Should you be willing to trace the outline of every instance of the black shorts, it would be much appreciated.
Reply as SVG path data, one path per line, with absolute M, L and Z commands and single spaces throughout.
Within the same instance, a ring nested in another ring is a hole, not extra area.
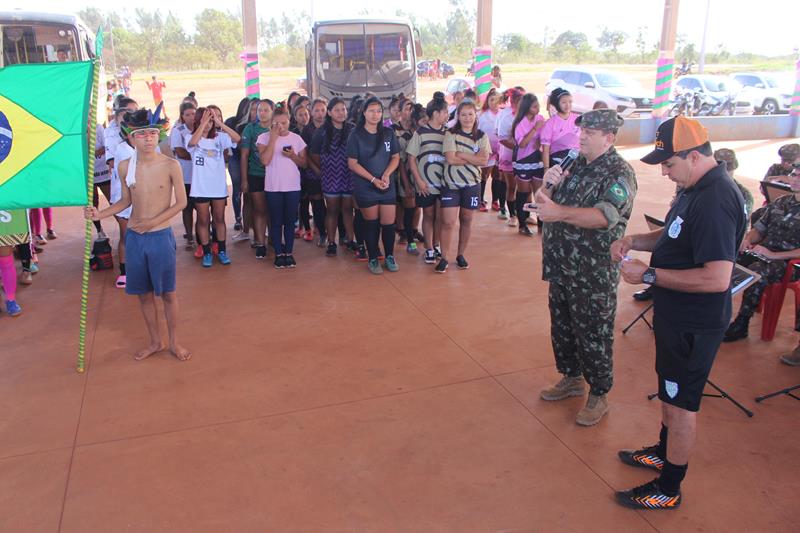
M 248 193 L 259 192 L 265 192 L 265 175 L 258 176 L 254 175 L 247 175 L 248 189 Z
M 186 193 L 187 199 L 187 207 L 191 207 L 195 204 L 195 199 L 190 196 L 191 184 L 187 184 L 185 183 L 184 185 Z
M 226 206 L 228 197 L 226 196 L 224 197 L 218 197 L 220 198 L 212 197 L 192 197 L 191 199 L 194 204 L 202 204 L 209 203 L 216 200 L 224 200 Z
M 322 194 L 322 187 L 321 180 L 317 179 L 309 178 L 301 178 L 301 191 L 303 196 L 317 196 Z
M 460 189 L 450 189 L 444 186 L 440 192 L 440 199 L 442 208 L 453 208 L 458 207 L 470 210 L 476 210 L 479 208 L 480 188 L 480 184 L 476 184 Z
M 688 411 L 698 411 L 706 382 L 725 332 L 724 329 L 714 332 L 695 333 L 681 330 L 656 316 L 654 320 L 654 328 L 656 344 L 656 372 L 658 376 L 658 396 L 661 401 Z
M 434 207 L 437 201 L 441 196 L 438 194 L 431 194 L 427 196 L 417 195 L 415 197 L 415 202 L 417 207 L 424 208 Z

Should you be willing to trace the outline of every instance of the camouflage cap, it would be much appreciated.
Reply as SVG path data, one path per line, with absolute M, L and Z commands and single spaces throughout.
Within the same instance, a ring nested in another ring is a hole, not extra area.
M 714 159 L 718 162 L 724 162 L 728 171 L 734 170 L 738 168 L 738 161 L 735 153 L 732 149 L 722 148 L 715 151 L 713 155 Z
M 788 144 L 781 146 L 778 152 L 779 156 L 783 159 L 792 161 L 800 157 L 800 144 L 792 143 L 794 144 Z
M 579 116 L 576 120 L 576 125 L 585 128 L 609 131 L 616 133 L 623 124 L 624 120 L 614 109 L 597 109 L 585 113 Z

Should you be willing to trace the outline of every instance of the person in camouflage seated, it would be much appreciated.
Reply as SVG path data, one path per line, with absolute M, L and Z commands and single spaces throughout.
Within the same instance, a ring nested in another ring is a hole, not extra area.
M 758 306 L 766 286 L 779 281 L 783 278 L 789 260 L 800 259 L 800 170 L 796 166 L 787 177 L 793 193 L 779 198 L 766 206 L 764 213 L 753 226 L 752 230 L 746 234 L 740 248 L 740 255 L 737 262 L 761 275 L 761 279 L 746 290 L 743 295 L 740 311 L 725 333 L 724 342 L 733 342 L 747 337 L 749 321 Z M 800 332 L 800 315 L 795 321 L 795 329 Z M 799 356 L 796 364 L 800 364 Z
M 744 201 L 748 219 L 753 211 L 754 203 L 754 198 L 751 192 L 739 181 L 734 177 L 735 171 L 739 165 L 735 153 L 732 149 L 722 148 L 714 151 L 713 156 L 716 161 L 720 163 L 725 163 L 727 172 L 741 193 Z
M 632 210 L 637 184 L 634 170 L 614 148 L 617 133 L 624 121 L 613 109 L 598 109 L 584 114 L 575 121 L 580 128 L 580 155 L 570 172 L 563 172 L 558 164 L 550 168 L 544 176 L 545 186 L 539 190 L 531 207 L 543 223 L 543 279 L 549 282 L 549 300 L 552 345 L 558 371 L 564 376 L 556 385 L 541 392 L 542 399 L 553 401 L 584 394 L 586 381 L 591 389 L 586 405 L 576 416 L 578 425 L 589 426 L 598 423 L 608 410 L 607 394 L 613 383 L 612 353 L 619 267 L 610 260 L 610 244 L 624 235 Z

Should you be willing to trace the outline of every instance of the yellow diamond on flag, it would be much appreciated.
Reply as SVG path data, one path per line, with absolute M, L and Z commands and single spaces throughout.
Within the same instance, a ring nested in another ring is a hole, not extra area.
M 32 162 L 41 154 L 61 138 L 62 134 L 10 100 L 0 95 L 0 118 L 5 117 L 0 126 L 0 144 L 11 149 L 0 158 L 0 186 L 9 180 Z

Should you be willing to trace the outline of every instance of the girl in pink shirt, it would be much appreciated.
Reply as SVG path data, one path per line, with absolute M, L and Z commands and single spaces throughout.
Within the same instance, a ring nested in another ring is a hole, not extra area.
M 515 147 L 515 141 L 511 129 L 520 102 L 525 92 L 521 88 L 517 87 L 506 90 L 505 95 L 509 105 L 500 112 L 496 123 L 499 146 L 499 168 L 502 184 L 498 187 L 499 195 L 499 211 L 498 218 L 502 220 L 508 220 L 508 225 L 513 227 L 517 225 L 515 202 L 516 182 L 513 171 L 513 151 Z M 508 208 L 506 211 L 506 203 Z
M 551 94 L 548 103 L 555 111 L 545 125 L 540 136 L 543 163 L 545 169 L 560 162 L 570 149 L 578 149 L 580 131 L 575 122 L 578 115 L 571 112 L 572 98 L 569 92 L 561 88 L 556 88 Z
M 516 186 L 515 206 L 519 224 L 519 234 L 529 237 L 533 235 L 526 222 L 529 215 L 523 208 L 530 198 L 532 192 L 535 193 L 541 185 L 544 172 L 540 149 L 540 136 L 545 124 L 545 119 L 539 114 L 540 108 L 537 97 L 532 93 L 526 93 L 520 102 L 512 127 L 512 134 L 516 143 L 516 151 L 513 164 Z

